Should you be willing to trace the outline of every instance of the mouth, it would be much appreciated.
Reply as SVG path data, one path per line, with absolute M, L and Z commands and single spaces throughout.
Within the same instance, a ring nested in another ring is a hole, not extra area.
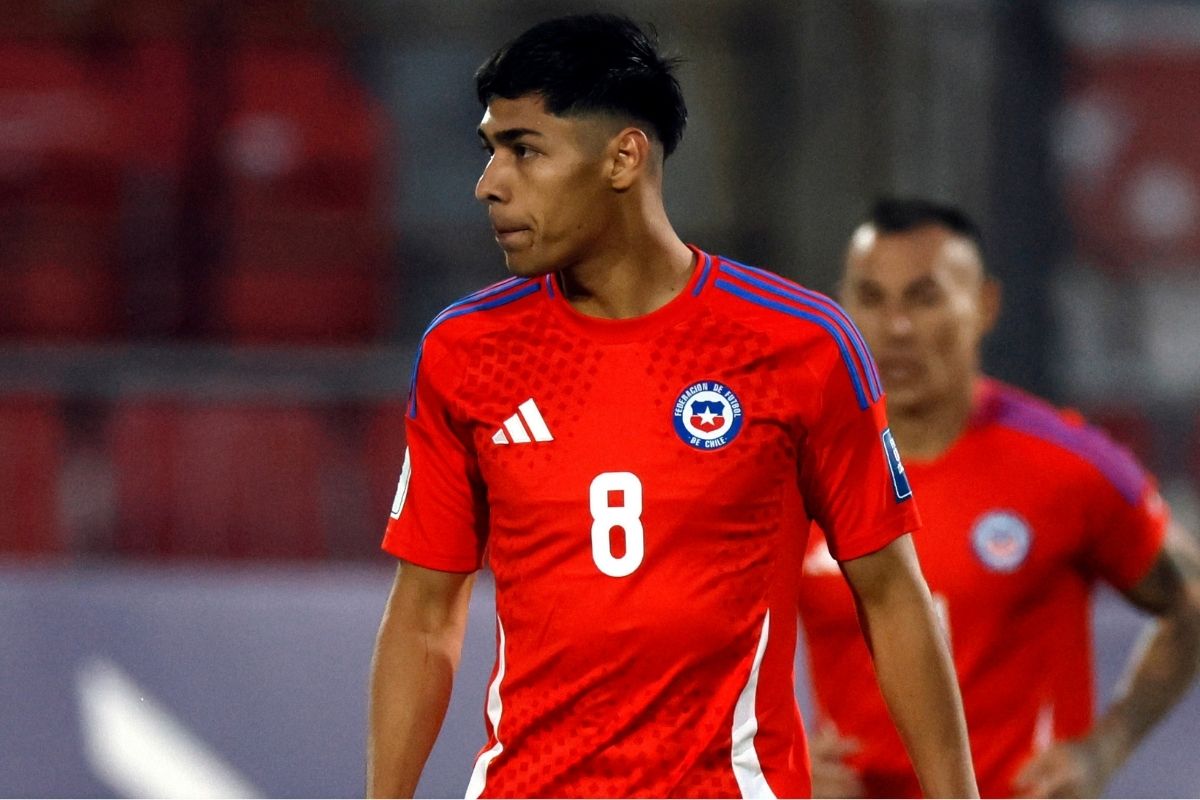
M 527 238 L 531 230 L 527 227 L 507 225 L 492 225 L 497 243 L 505 250 L 513 249 L 523 244 Z
M 877 359 L 877 366 L 885 386 L 910 382 L 922 378 L 924 374 L 924 366 L 920 360 L 907 357 L 892 357 L 884 356 Z

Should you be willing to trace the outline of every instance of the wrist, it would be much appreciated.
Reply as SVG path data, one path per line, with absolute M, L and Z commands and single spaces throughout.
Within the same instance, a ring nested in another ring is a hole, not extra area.
M 1136 745 L 1136 741 L 1131 728 L 1118 712 L 1110 711 L 1096 725 L 1084 740 L 1097 773 L 1102 776 L 1105 783 L 1129 757 Z

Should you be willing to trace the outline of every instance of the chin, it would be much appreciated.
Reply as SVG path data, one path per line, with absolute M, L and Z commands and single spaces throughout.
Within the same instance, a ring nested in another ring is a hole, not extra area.
M 884 387 L 887 399 L 887 407 L 889 412 L 912 413 L 922 408 L 927 400 L 926 394 L 917 388 L 908 388 L 904 387 L 892 388 Z
M 526 252 L 505 252 L 505 263 L 509 272 L 518 277 L 527 278 L 535 278 L 556 271 L 554 265 L 543 263 Z

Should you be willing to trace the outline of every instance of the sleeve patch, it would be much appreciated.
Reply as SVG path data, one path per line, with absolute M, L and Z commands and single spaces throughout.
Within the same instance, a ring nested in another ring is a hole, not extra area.
M 903 466 L 898 448 L 889 428 L 885 428 L 882 433 L 882 440 L 885 454 L 892 480 L 896 503 L 904 501 L 912 496 L 912 490 Z
M 400 516 L 407 497 L 408 489 L 411 476 L 411 469 L 410 454 L 408 448 L 406 448 L 402 470 L 398 482 L 397 491 L 392 506 L 390 517 L 397 520 Z

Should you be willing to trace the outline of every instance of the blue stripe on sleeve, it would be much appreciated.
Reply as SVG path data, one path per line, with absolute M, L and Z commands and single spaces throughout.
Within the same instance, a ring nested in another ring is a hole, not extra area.
M 524 285 L 508 294 L 502 293 L 519 284 L 523 279 L 516 279 L 516 283 L 498 284 L 490 290 L 486 289 L 448 307 L 436 317 L 423 334 L 414 362 L 414 366 L 410 380 L 408 417 L 415 418 L 417 414 L 416 382 L 422 356 L 425 338 L 440 324 L 456 317 L 503 306 L 521 299 L 540 290 L 540 280 L 526 281 Z
M 760 306 L 781 312 L 785 314 L 812 322 L 822 328 L 833 337 L 848 370 L 860 410 L 868 409 L 871 403 L 868 399 L 859 373 L 840 331 L 829 318 L 760 296 L 746 288 L 719 277 L 713 286 Z
M 775 295 L 821 309 L 838 325 L 854 348 L 871 391 L 872 402 L 877 401 L 883 394 L 882 384 L 869 351 L 857 328 L 841 308 L 833 300 L 799 286 L 787 287 L 766 279 L 771 278 L 783 279 L 765 271 L 723 258 L 725 264 L 724 271 Z

